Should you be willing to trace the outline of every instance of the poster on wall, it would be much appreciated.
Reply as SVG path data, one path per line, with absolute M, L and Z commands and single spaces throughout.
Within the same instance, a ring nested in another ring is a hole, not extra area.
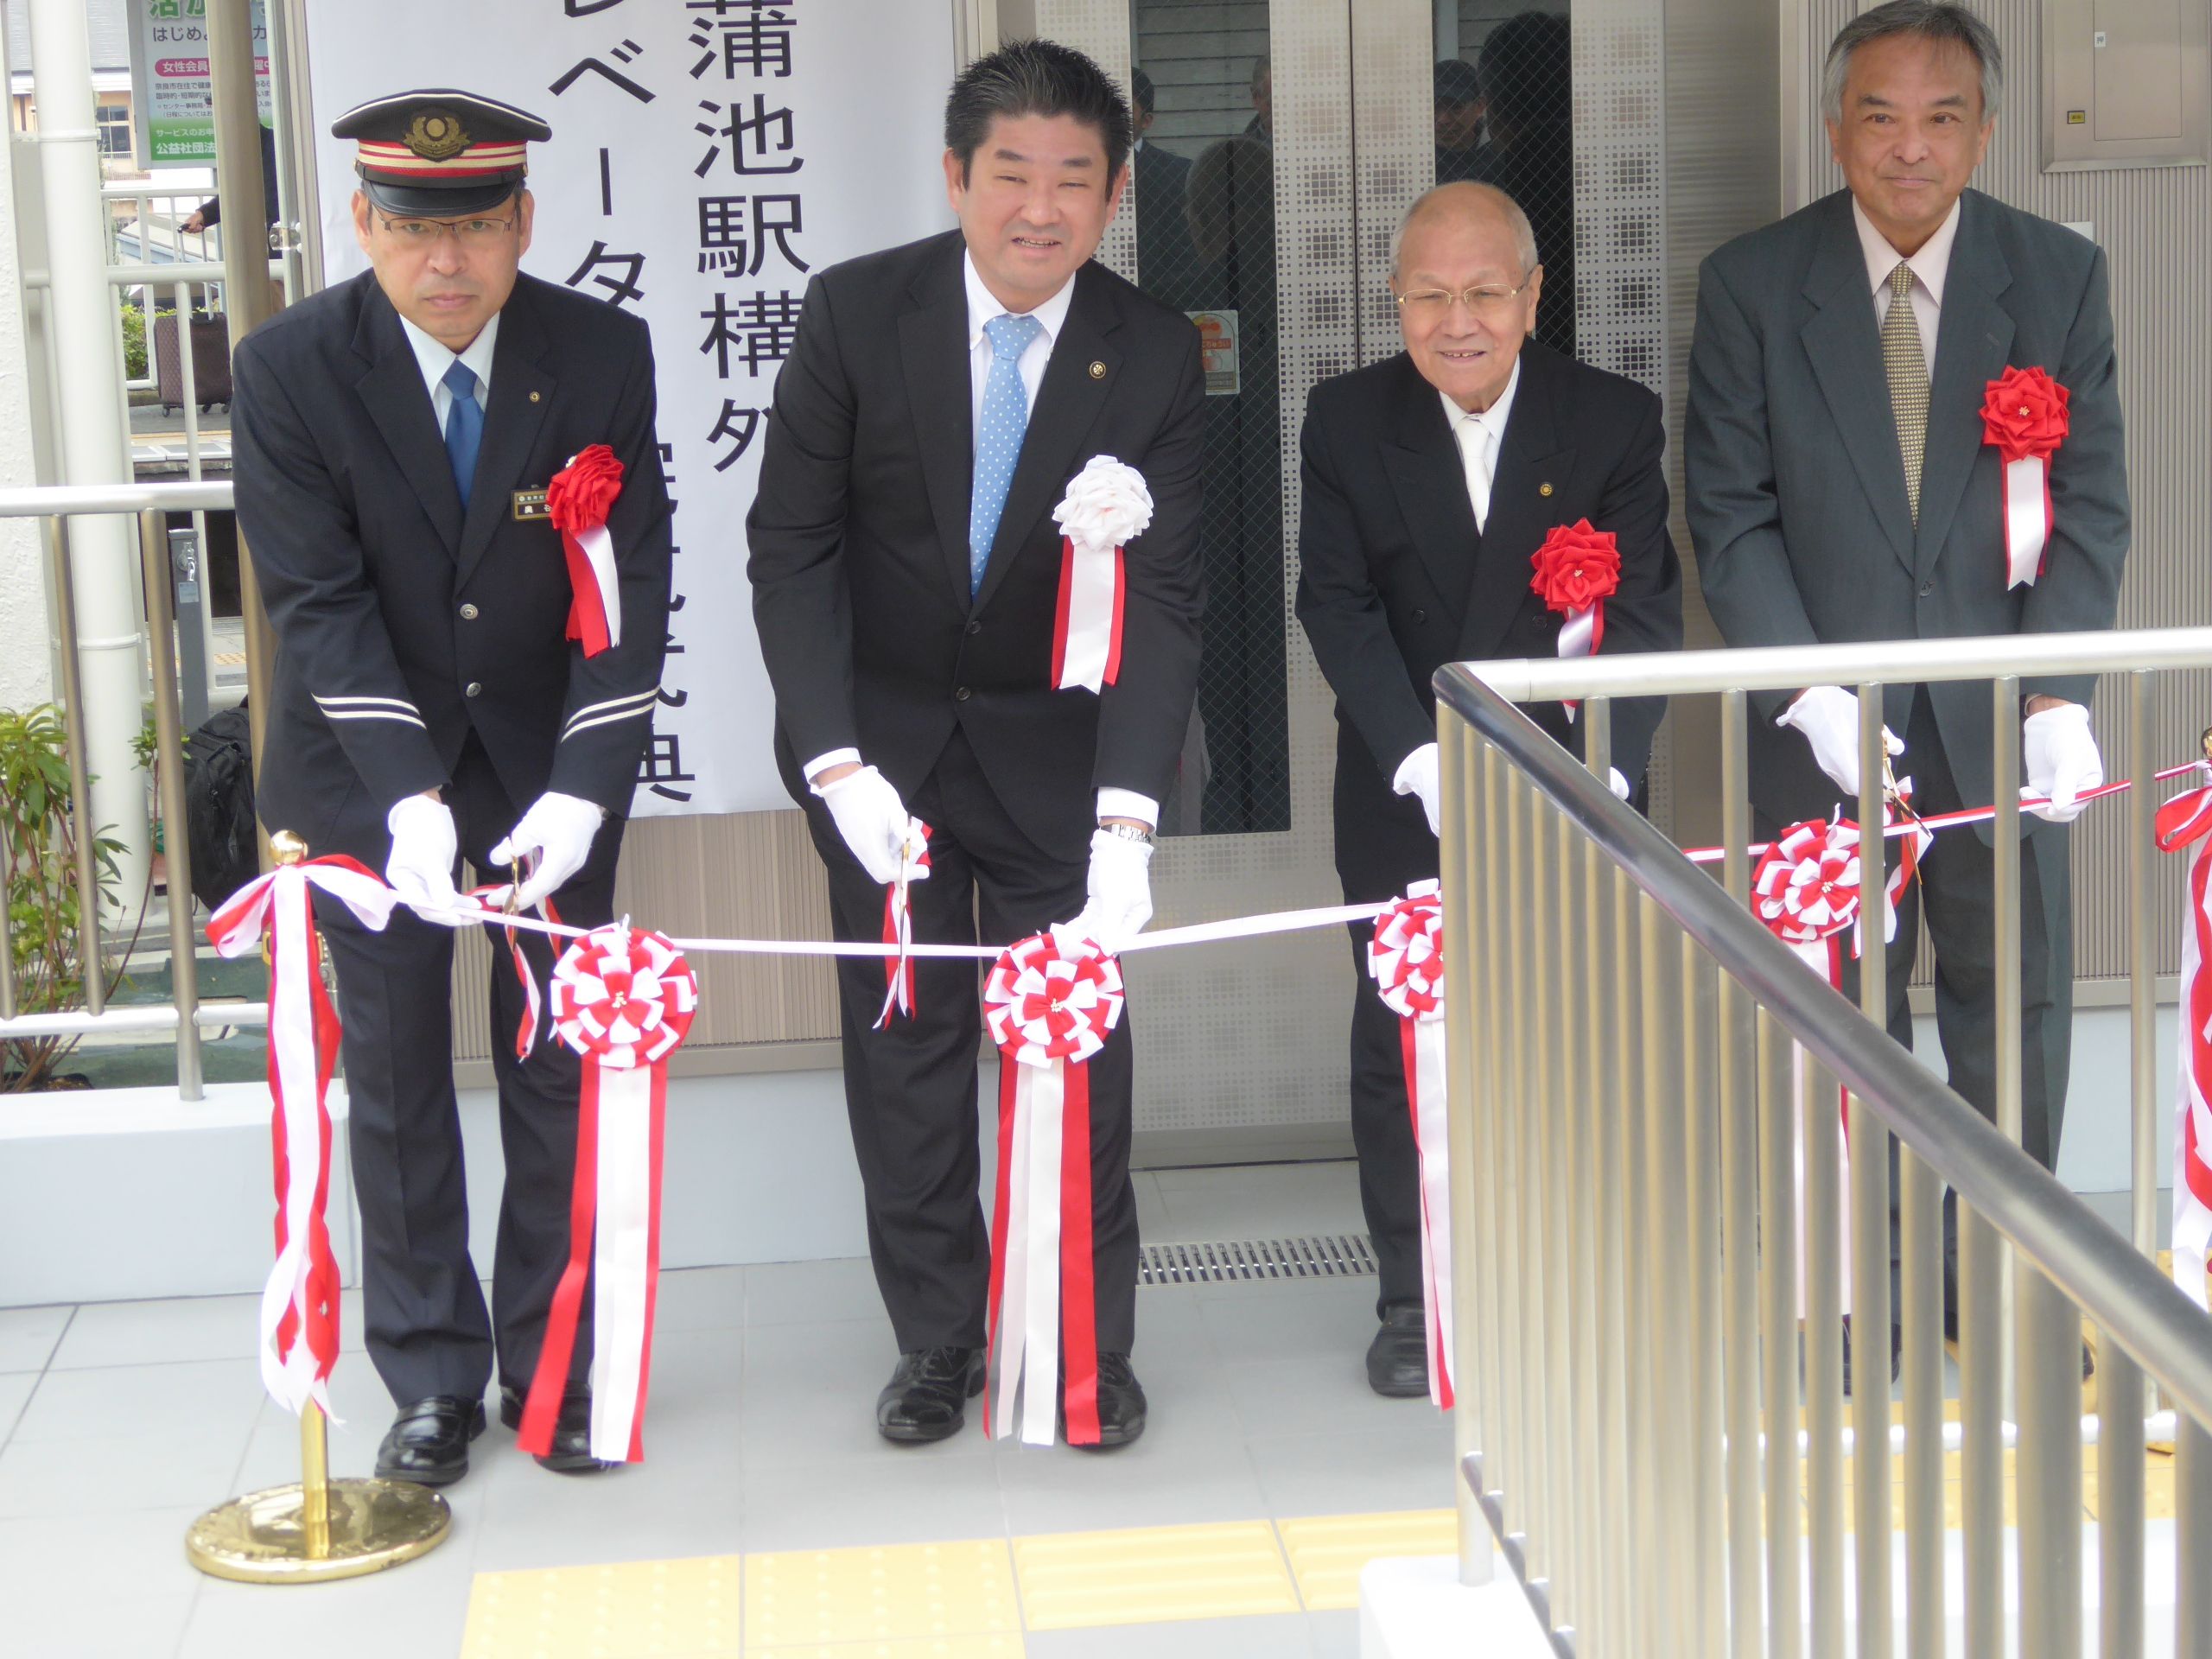
M 129 16 L 136 150 L 144 167 L 207 168 L 214 164 L 212 89 L 205 0 L 130 0 Z M 270 121 L 269 65 L 264 0 L 253 0 L 250 12 L 256 53 L 257 105 L 264 125 Z
M 542 115 L 554 132 L 530 157 L 537 220 L 524 270 L 642 315 L 652 327 L 658 376 L 658 434 L 677 516 L 670 652 L 633 809 L 639 815 L 754 810 L 791 805 L 772 765 L 772 699 L 753 630 L 744 533 L 776 374 L 791 346 L 808 275 L 838 261 L 950 227 L 941 168 L 943 101 L 956 61 L 950 5 L 874 0 L 308 0 L 306 49 L 316 132 L 359 101 L 420 86 L 459 84 Z M 327 280 L 335 284 L 366 269 L 351 219 L 353 145 L 321 137 L 316 156 Z M 547 579 L 566 580 L 557 558 Z

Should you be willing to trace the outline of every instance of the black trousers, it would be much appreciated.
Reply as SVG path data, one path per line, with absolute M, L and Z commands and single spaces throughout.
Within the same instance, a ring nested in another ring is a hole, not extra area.
M 501 1382 L 526 1389 L 534 1372 L 551 1298 L 568 1255 L 580 1076 L 578 1057 L 543 1029 L 528 1062 L 517 1062 L 512 1043 L 525 1005 L 500 939 L 491 975 L 490 1017 L 505 1170 L 489 1313 L 470 1253 L 462 1145 L 453 1077 L 450 984 L 454 931 L 399 909 L 382 932 L 366 931 L 341 906 L 318 899 L 317 915 L 334 967 L 350 1110 L 349 1144 L 363 1229 L 363 1289 L 367 1353 L 397 1402 L 438 1395 L 480 1399 L 496 1364 Z M 462 855 L 480 868 L 520 815 L 472 737 L 443 795 L 454 815 Z M 608 820 L 585 868 L 554 899 L 564 923 L 591 927 L 611 920 L 614 869 L 623 823 Z M 542 988 L 555 960 L 554 940 L 527 932 L 519 936 Z M 591 1347 L 588 1298 L 570 1375 L 579 1389 L 588 1379 Z M 344 848 L 380 869 L 389 844 Z
M 980 1198 L 978 1093 L 982 963 L 956 959 L 917 960 L 915 1014 L 874 1030 L 887 984 L 880 959 L 838 959 L 846 1095 L 857 1161 L 863 1183 L 871 1260 L 900 1351 L 986 1342 L 990 1243 Z M 1037 847 L 1009 818 L 964 736 L 957 732 L 906 806 L 931 827 L 930 877 L 910 889 L 917 942 L 1007 944 L 1077 916 L 1084 905 L 1087 857 L 1058 858 Z M 1119 1027 L 1090 1065 L 1095 1286 L 1098 1344 L 1102 1351 L 1127 1353 L 1134 1345 L 1138 1231 L 1128 1164 L 1131 1127 L 1131 1020 L 1127 1007 Z M 880 941 L 885 891 L 854 860 L 821 800 L 801 791 L 810 827 L 828 872 L 834 937 L 842 941 Z

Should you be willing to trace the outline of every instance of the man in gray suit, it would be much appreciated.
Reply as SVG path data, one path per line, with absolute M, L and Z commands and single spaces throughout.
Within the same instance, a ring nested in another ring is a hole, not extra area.
M 1891 0 L 1847 23 L 1830 48 L 1824 99 L 1830 144 L 1849 188 L 1715 251 L 1701 270 L 1685 438 L 1687 510 L 1705 597 L 1727 644 L 1738 646 L 2060 632 L 2111 626 L 2130 530 L 2106 261 L 2089 240 L 1965 188 L 1993 133 L 2002 87 L 2002 56 L 1988 26 L 1948 0 Z M 2087 715 L 2089 677 L 2044 677 L 2023 682 L 2024 767 L 2031 793 L 2050 801 L 2022 842 L 2023 1141 L 2047 1167 L 2056 1160 L 2069 1070 L 2071 963 L 2066 823 L 2103 774 Z M 1938 1030 L 1954 1088 L 1993 1116 L 1995 1014 L 1991 839 L 1987 828 L 1940 834 L 1917 884 L 1936 950 Z M 1766 828 L 1827 811 L 1859 792 L 1856 697 L 1834 685 L 1758 696 L 1751 751 L 1754 804 Z M 1984 439 L 1984 393 L 2009 368 L 2041 368 L 2070 395 L 2070 431 L 2048 463 L 2051 524 L 2039 572 L 2009 584 L 2004 461 Z M 1923 815 L 1992 800 L 1993 760 L 1987 690 L 1969 683 L 1886 688 L 1884 711 Z M 1916 936 L 1910 894 L 1889 957 L 1890 1032 L 1910 1044 L 1906 991 Z

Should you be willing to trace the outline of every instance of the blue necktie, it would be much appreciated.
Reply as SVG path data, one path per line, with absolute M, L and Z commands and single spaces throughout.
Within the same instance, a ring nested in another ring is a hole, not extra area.
M 1028 411 L 1027 396 L 1017 365 L 1024 351 L 1044 330 L 1035 316 L 1001 315 L 983 325 L 992 349 L 976 442 L 970 528 L 971 596 L 980 589 L 1025 434 Z
M 463 510 L 467 511 L 483 430 L 484 415 L 477 398 L 478 376 L 458 359 L 442 378 L 452 397 L 443 435 Z

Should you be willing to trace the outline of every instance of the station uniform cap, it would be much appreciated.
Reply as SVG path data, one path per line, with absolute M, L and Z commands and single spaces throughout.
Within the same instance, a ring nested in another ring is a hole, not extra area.
M 527 143 L 549 140 L 551 130 L 543 120 L 522 109 L 481 95 L 454 89 L 418 89 L 369 100 L 343 113 L 331 126 L 332 137 L 357 141 L 356 170 L 369 200 L 389 215 L 452 218 L 485 211 L 505 204 L 522 188 L 527 173 Z

